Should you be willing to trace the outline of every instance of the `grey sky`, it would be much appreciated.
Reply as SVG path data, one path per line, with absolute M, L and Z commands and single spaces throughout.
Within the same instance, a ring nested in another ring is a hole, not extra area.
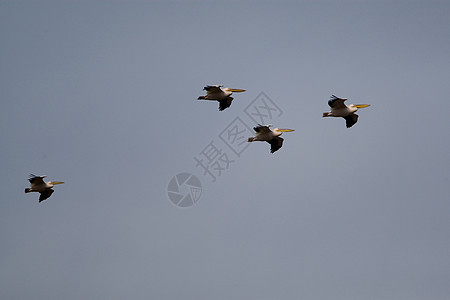
M 450 293 L 449 138 L 450 3 L 446 1 L 233 1 L 229 2 L 201 1 L 0 1 L 0 120 L 2 197 L 0 203 L 0 299 L 12 299 L 340 299 L 447 299 Z M 244 116 L 243 109 L 263 91 L 284 111 L 274 122 L 275 127 L 292 128 L 297 131 L 285 134 L 285 147 L 271 155 L 267 143 L 254 143 L 213 183 L 195 165 L 194 157 L 237 116 Z M 192 172 L 203 182 L 202 198 L 192 207 L 180 210 L 167 198 L 167 183 L 179 172 Z M 361 110 L 358 124 L 348 130 L 343 119 L 321 118 L 331 94 L 349 98 L 349 103 L 367 103 L 373 106 Z M 217 103 L 196 101 L 205 84 L 219 84 L 248 90 L 236 95 L 231 108 L 219 113 Z M 24 194 L 28 173 L 47 174 L 49 179 L 65 181 L 46 202 L 38 203 L 38 194 Z

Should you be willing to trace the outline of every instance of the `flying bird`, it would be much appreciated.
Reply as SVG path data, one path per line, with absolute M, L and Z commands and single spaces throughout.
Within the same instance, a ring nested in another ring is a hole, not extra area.
M 208 85 L 203 88 L 206 92 L 206 96 L 200 96 L 199 95 L 198 100 L 207 100 L 218 101 L 219 103 L 219 111 L 221 111 L 227 108 L 231 105 L 232 101 L 235 98 L 231 97 L 231 96 L 233 92 L 244 92 L 247 90 L 239 89 L 223 88 L 223 85 Z
M 284 139 L 279 136 L 284 132 L 291 132 L 295 130 L 291 129 L 282 129 L 278 128 L 270 129 L 271 125 L 264 125 L 258 124 L 258 126 L 254 127 L 255 133 L 256 131 L 256 135 L 257 136 L 248 138 L 248 142 L 259 141 L 264 141 L 268 142 L 271 146 L 271 153 L 273 153 L 281 148 L 283 144 Z
M 47 177 L 45 175 L 41 176 L 37 176 L 33 174 L 30 174 L 29 183 L 30 181 L 31 188 L 27 188 L 25 189 L 25 193 L 34 192 L 40 192 L 39 203 L 45 200 L 51 196 L 54 191 L 53 186 L 58 184 L 62 184 L 65 182 L 55 181 L 51 181 L 45 182 L 44 183 L 43 178 Z
M 346 121 L 346 127 L 349 128 L 353 126 L 358 121 L 358 115 L 354 113 L 360 108 L 364 108 L 370 106 L 369 104 L 357 104 L 359 105 L 351 104 L 348 106 L 343 103 L 348 99 L 344 98 L 340 98 L 332 94 L 330 99 L 327 104 L 331 107 L 331 111 L 323 113 L 323 117 L 343 117 Z

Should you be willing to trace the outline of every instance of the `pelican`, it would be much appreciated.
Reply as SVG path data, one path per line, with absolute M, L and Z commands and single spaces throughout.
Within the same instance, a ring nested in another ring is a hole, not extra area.
M 31 188 L 27 188 L 25 189 L 25 193 L 34 192 L 40 192 L 39 203 L 45 200 L 51 196 L 54 191 L 52 188 L 55 185 L 59 184 L 63 184 L 65 182 L 55 181 L 51 181 L 45 182 L 44 183 L 43 178 L 48 177 L 44 175 L 42 176 L 37 176 L 33 174 L 30 174 L 30 178 L 28 179 L 31 185 Z
M 200 96 L 199 95 L 198 100 L 209 100 L 218 101 L 219 103 L 219 111 L 221 111 L 227 108 L 231 105 L 231 103 L 234 98 L 232 97 L 231 96 L 233 92 L 244 92 L 247 90 L 239 89 L 223 88 L 223 85 L 209 85 L 205 87 L 202 89 L 207 91 L 205 96 Z
M 340 98 L 332 94 L 328 103 L 332 111 L 323 113 L 323 117 L 343 117 L 346 121 L 346 127 L 349 128 L 353 126 L 358 121 L 358 115 L 354 113 L 360 108 L 364 108 L 370 106 L 369 104 L 358 104 L 360 105 L 351 104 L 347 106 L 343 103 L 348 99 L 344 98 Z
M 284 132 L 291 132 L 295 130 L 291 129 L 282 129 L 278 128 L 270 129 L 271 125 L 264 125 L 258 124 L 258 126 L 254 127 L 255 133 L 256 131 L 256 135 L 257 136 L 248 138 L 248 142 L 259 141 L 264 141 L 268 142 L 271 146 L 271 153 L 273 153 L 278 150 L 282 147 L 283 141 L 284 139 L 279 136 Z

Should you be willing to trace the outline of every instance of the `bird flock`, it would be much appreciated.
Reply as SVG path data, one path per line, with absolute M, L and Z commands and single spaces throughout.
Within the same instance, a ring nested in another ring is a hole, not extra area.
M 348 106 L 343 103 L 348 99 L 344 98 L 340 98 L 332 94 L 328 104 L 332 110 L 328 112 L 323 113 L 323 117 L 341 117 L 345 119 L 347 128 L 351 127 L 357 122 L 358 118 L 356 111 L 360 108 L 371 106 L 367 104 L 352 104 Z M 278 128 L 270 129 L 271 125 L 265 125 L 257 124 L 259 125 L 253 128 L 256 133 L 256 137 L 250 137 L 247 142 L 260 141 L 267 141 L 271 146 L 271 153 L 274 153 L 282 147 L 284 139 L 279 136 L 284 132 L 288 132 L 295 131 L 292 129 L 282 129 Z M 246 90 L 240 89 L 224 88 L 223 85 L 208 85 L 203 88 L 206 92 L 206 96 L 199 96 L 197 100 L 204 100 L 219 101 L 219 111 L 222 111 L 230 106 L 234 98 L 230 96 L 235 92 L 243 92 Z
M 347 106 L 344 102 L 348 99 L 340 98 L 332 94 L 327 104 L 331 107 L 330 112 L 324 112 L 322 117 L 341 117 L 345 119 L 347 128 L 350 128 L 357 123 L 358 119 L 357 110 L 363 108 L 370 106 L 369 104 L 351 104 Z M 247 142 L 262 141 L 269 143 L 271 147 L 270 152 L 274 153 L 282 147 L 284 139 L 280 137 L 283 132 L 291 132 L 295 130 L 291 129 L 282 129 L 278 128 L 270 129 L 271 125 L 263 125 L 259 124 L 253 128 L 256 133 L 254 137 L 249 137 Z M 222 111 L 230 107 L 234 98 L 230 96 L 234 93 L 244 92 L 247 90 L 239 89 L 226 88 L 221 85 L 208 85 L 203 88 L 206 92 L 206 96 L 199 96 L 197 100 L 206 100 L 219 102 L 219 111 Z M 39 203 L 49 198 L 54 193 L 53 186 L 65 183 L 58 181 L 52 181 L 44 182 L 45 175 L 38 176 L 31 173 L 29 177 L 30 187 L 25 189 L 25 193 L 36 192 L 40 193 Z

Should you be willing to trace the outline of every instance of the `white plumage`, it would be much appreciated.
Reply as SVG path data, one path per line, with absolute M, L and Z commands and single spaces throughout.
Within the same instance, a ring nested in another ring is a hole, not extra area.
M 365 108 L 371 105 L 365 104 L 357 104 L 359 105 L 351 104 L 348 106 L 343 103 L 348 99 L 344 98 L 340 98 L 334 95 L 332 95 L 328 103 L 332 111 L 323 113 L 323 117 L 343 117 L 346 121 L 346 127 L 349 128 L 353 126 L 358 120 L 358 115 L 354 113 L 360 108 Z
M 270 127 L 273 125 L 260 125 L 259 123 L 259 125 L 253 128 L 256 132 L 256 136 L 254 137 L 250 137 L 247 142 L 260 141 L 264 141 L 268 142 L 271 146 L 271 153 L 273 153 L 281 148 L 283 144 L 284 139 L 279 136 L 284 132 L 290 132 L 295 130 L 289 129 L 285 129 L 275 128 L 271 130 Z
M 232 101 L 235 98 L 231 97 L 231 96 L 233 92 L 243 92 L 246 90 L 240 89 L 223 88 L 223 85 L 209 85 L 202 88 L 207 92 L 205 96 L 200 96 L 199 95 L 198 100 L 207 100 L 218 101 L 219 103 L 219 110 L 221 111 L 227 108 L 231 105 Z
M 43 178 L 47 177 L 45 175 L 41 176 L 37 176 L 33 174 L 30 174 L 30 178 L 28 179 L 31 187 L 25 189 L 25 193 L 34 192 L 38 192 L 40 193 L 39 202 L 41 202 L 45 200 L 51 196 L 54 191 L 53 186 L 58 184 L 62 184 L 65 182 L 55 181 L 51 181 L 45 182 L 44 183 Z

